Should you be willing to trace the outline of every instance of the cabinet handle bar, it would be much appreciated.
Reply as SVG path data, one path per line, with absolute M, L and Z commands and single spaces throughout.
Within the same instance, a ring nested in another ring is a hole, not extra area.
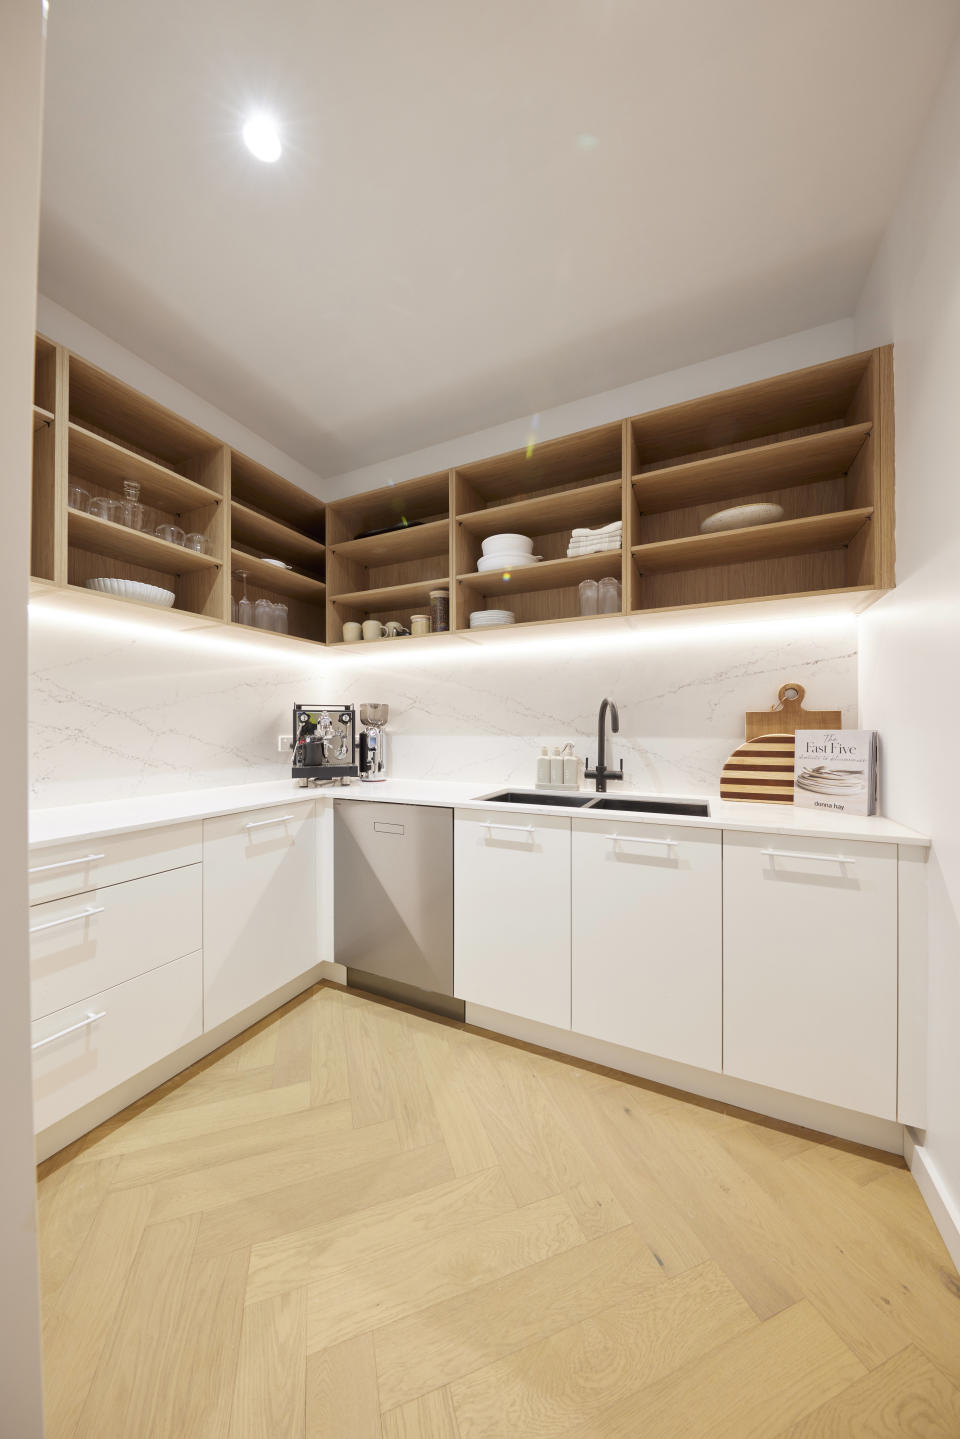
M 244 825 L 244 830 L 251 830 L 270 825 L 279 824 L 293 819 L 295 815 L 288 814 L 257 822 L 248 823 Z
M 59 1039 L 88 1026 L 106 1016 L 106 1010 L 98 1013 L 89 1012 L 84 1019 L 53 1034 L 31 1044 L 31 1049 L 35 1051 Z
M 796 851 L 784 851 L 768 848 L 760 851 L 763 855 L 773 858 L 796 859 L 829 862 L 834 862 L 840 864 L 851 864 L 856 862 L 856 858 L 837 854 L 824 854 Z
M 523 826 L 487 821 L 484 826 L 489 830 L 501 830 L 512 831 L 530 834 L 535 834 L 535 826 Z
M 105 856 L 101 853 L 95 853 L 80 857 L 30 868 L 28 872 L 30 875 L 48 872 L 68 867 L 76 866 L 95 861 L 103 860 Z
M 606 838 L 612 841 L 676 847 L 678 842 L 671 838 L 656 838 L 641 836 L 614 834 L 607 834 Z
M 43 931 L 74 921 L 80 920 L 104 912 L 105 906 L 90 907 L 75 913 L 63 916 L 41 924 L 30 927 L 29 931 L 31 934 Z

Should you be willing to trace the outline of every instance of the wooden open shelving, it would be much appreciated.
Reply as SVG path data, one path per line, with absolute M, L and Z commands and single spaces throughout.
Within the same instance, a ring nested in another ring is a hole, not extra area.
M 36 594 L 77 593 L 86 578 L 101 574 L 162 584 L 178 596 L 168 621 L 233 625 L 231 599 L 241 592 L 233 572 L 245 570 L 248 596 L 287 603 L 291 636 L 307 642 L 340 643 L 345 620 L 401 620 L 428 608 L 431 589 L 449 589 L 451 630 L 467 631 L 471 614 L 489 603 L 511 609 L 520 625 L 579 618 L 579 583 L 613 574 L 622 582 L 622 613 L 640 615 L 750 601 L 834 597 L 859 608 L 893 585 L 893 382 L 890 346 L 541 442 L 327 504 L 40 335 L 35 366 L 32 574 Z M 67 488 L 73 478 L 92 493 L 116 495 L 126 480 L 138 480 L 143 503 L 208 536 L 212 553 L 206 556 L 67 508 Z M 542 562 L 510 572 L 478 573 L 483 540 L 504 531 L 532 537 Z M 701 521 L 728 503 L 778 503 L 784 518 L 774 524 L 703 534 Z M 622 522 L 622 549 L 568 558 L 571 529 L 606 525 Z M 135 603 L 97 595 L 97 605 Z M 291 569 L 269 565 L 265 557 L 283 560 Z M 256 632 L 266 645 L 278 637 Z

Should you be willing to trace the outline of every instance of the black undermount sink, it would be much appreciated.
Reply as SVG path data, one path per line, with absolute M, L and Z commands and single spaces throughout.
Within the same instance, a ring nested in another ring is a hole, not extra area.
M 643 813 L 680 815 L 703 817 L 709 817 L 709 808 L 707 804 L 699 802 L 664 801 L 628 798 L 619 798 L 614 795 L 603 795 L 590 801 L 590 807 L 599 810 L 613 810 Z
M 482 797 L 486 803 L 505 804 L 543 805 L 574 808 L 588 808 L 594 810 L 709 817 L 709 806 L 704 802 L 643 799 L 607 794 L 596 795 L 570 794 L 542 791 L 527 792 L 519 791 L 506 791 Z
M 550 805 L 568 807 L 581 807 L 593 803 L 593 797 L 589 795 L 566 794 L 553 792 L 531 792 L 508 791 L 501 793 L 483 797 L 483 799 L 492 803 Z

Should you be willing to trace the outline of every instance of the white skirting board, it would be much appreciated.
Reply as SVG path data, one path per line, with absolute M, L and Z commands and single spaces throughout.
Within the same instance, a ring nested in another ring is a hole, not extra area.
M 465 1018 L 469 1024 L 672 1087 L 789 1123 L 896 1154 L 904 1153 L 904 1129 L 901 1124 L 667 1060 L 647 1055 L 610 1043 L 468 1003 Z
M 956 1267 L 960 1271 L 960 1209 L 944 1183 L 938 1168 L 923 1145 L 919 1142 L 915 1131 L 906 1128 L 904 1136 L 904 1154 L 913 1176 Z
M 324 970 L 332 967 L 321 963 L 217 1027 L 205 1033 L 82 1108 L 68 1115 L 34 1137 L 37 1162 L 46 1159 L 212 1052 L 316 983 Z

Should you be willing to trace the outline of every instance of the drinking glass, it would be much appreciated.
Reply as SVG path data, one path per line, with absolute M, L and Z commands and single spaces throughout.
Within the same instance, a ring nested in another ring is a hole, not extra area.
M 274 606 L 274 627 L 277 632 L 283 634 L 289 633 L 289 613 L 287 604 L 280 602 Z
M 202 554 L 209 554 L 212 548 L 211 543 L 203 533 L 195 532 L 186 535 L 183 543 L 186 548 Z
M 272 603 L 266 598 L 257 598 L 254 608 L 254 626 L 266 630 L 272 629 Z
M 588 579 L 579 584 L 579 615 L 594 615 L 598 613 L 598 584 L 596 580 Z
M 166 523 L 158 525 L 155 532 L 158 537 L 172 543 L 183 546 L 185 539 L 185 533 L 178 525 Z
M 122 512 L 122 504 L 120 500 L 103 496 L 97 496 L 90 500 L 89 513 L 94 516 L 115 523 L 120 523 Z
M 621 584 L 615 577 L 603 577 L 598 584 L 598 613 L 603 614 L 612 614 L 619 613 L 621 609 Z
M 139 531 L 144 531 L 147 526 L 147 513 L 146 508 L 140 501 L 140 483 L 134 480 L 125 480 L 123 484 L 123 499 L 120 503 L 120 522 L 126 526 Z
M 234 571 L 234 576 L 242 581 L 242 595 L 237 605 L 237 620 L 241 625 L 253 626 L 253 604 L 247 594 L 247 571 Z
M 89 506 L 91 497 L 89 492 L 81 486 L 77 484 L 70 484 L 68 492 L 68 503 L 70 508 L 81 511 L 87 511 Z

